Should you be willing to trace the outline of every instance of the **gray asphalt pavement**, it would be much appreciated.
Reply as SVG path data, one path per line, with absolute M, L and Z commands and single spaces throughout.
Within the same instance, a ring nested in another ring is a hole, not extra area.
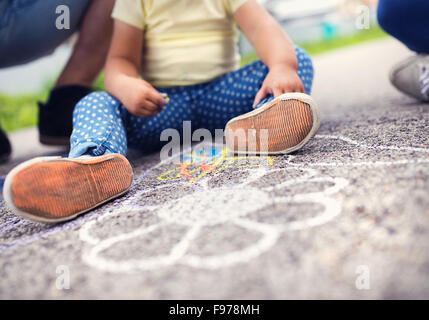
M 143 158 L 131 156 L 135 172 L 135 185 L 127 195 L 68 223 L 50 226 L 25 221 L 13 215 L 0 202 L 0 298 L 102 299 L 107 298 L 204 299 L 356 298 L 360 299 L 429 298 L 429 105 L 421 104 L 395 91 L 388 82 L 388 71 L 393 64 L 412 54 L 396 41 L 388 39 L 339 50 L 315 58 L 316 78 L 313 93 L 322 110 L 323 122 L 318 135 L 300 151 L 290 156 L 235 158 L 218 150 L 215 166 L 209 167 L 195 165 L 184 170 L 171 162 L 159 163 L 159 155 Z M 34 155 L 63 151 L 36 148 L 30 152 L 18 151 L 28 148 L 15 136 L 14 141 L 17 152 L 12 164 Z M 4 175 L 12 165 L 0 167 Z

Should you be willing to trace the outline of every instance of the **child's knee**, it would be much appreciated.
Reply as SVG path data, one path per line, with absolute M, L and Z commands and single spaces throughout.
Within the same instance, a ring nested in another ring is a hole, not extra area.
M 96 91 L 98 92 L 93 92 L 87 95 L 79 101 L 77 105 L 75 107 L 74 112 L 76 113 L 81 109 L 85 109 L 89 107 L 97 108 L 99 107 L 101 108 L 106 106 L 111 105 L 116 107 L 119 103 L 115 98 L 108 93 L 103 91 Z
M 104 91 L 95 91 L 97 92 L 93 92 L 84 97 L 79 103 L 83 102 L 87 104 L 96 104 L 96 103 L 100 104 L 104 104 L 112 101 L 116 101 L 116 99 L 108 93 Z
M 79 118 L 84 118 L 85 113 L 89 114 L 91 109 L 103 108 L 110 104 L 114 98 L 106 92 L 98 91 L 100 92 L 93 92 L 87 95 L 78 102 L 75 107 L 73 113 L 73 123 L 74 125 Z

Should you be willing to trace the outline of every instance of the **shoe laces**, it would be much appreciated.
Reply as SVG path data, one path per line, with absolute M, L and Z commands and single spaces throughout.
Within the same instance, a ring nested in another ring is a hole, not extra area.
M 429 99 L 429 64 L 422 64 L 424 63 L 420 64 L 420 75 L 419 80 L 421 87 L 421 92 L 423 96 L 427 99 Z

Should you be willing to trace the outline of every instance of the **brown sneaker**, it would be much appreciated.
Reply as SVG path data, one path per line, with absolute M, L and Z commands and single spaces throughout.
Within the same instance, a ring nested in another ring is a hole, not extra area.
M 4 186 L 4 198 L 9 208 L 18 215 L 38 222 L 55 223 L 69 220 L 127 192 L 131 185 L 133 178 L 132 168 L 126 158 L 118 154 L 112 154 L 96 157 L 67 158 L 53 157 L 41 157 L 26 162 L 13 169 L 6 178 Z
M 227 123 L 225 133 L 227 148 L 231 151 L 240 154 L 252 153 L 261 154 L 287 154 L 302 148 L 317 132 L 320 125 L 320 112 L 318 107 L 314 100 L 308 95 L 301 93 L 286 93 L 263 105 L 257 109 L 232 119 Z

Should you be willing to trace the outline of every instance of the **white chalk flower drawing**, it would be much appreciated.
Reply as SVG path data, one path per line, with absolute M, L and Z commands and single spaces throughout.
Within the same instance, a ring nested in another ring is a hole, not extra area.
M 329 222 L 340 214 L 342 209 L 342 200 L 341 191 L 348 186 L 349 182 L 345 177 L 334 177 L 321 173 L 320 168 L 347 166 L 368 166 L 372 167 L 416 163 L 429 163 L 429 149 L 374 146 L 367 146 L 345 137 L 320 135 L 316 139 L 326 139 L 362 148 L 403 152 L 419 152 L 426 155 L 416 160 L 402 159 L 394 161 L 374 160 L 348 163 L 330 162 L 304 164 L 292 161 L 300 156 L 287 156 L 287 167 L 280 168 L 273 165 L 273 159 L 268 157 L 254 157 L 249 165 L 249 158 L 227 157 L 223 151 L 219 157 L 215 156 L 211 163 L 202 162 L 198 170 L 189 170 L 186 165 L 161 174 L 157 179 L 163 183 L 149 189 L 135 190 L 133 195 L 111 211 L 85 223 L 80 230 L 80 239 L 88 244 L 83 253 L 83 260 L 92 267 L 111 272 L 133 272 L 153 270 L 174 265 L 183 265 L 195 268 L 216 269 L 247 262 L 270 250 L 277 242 L 282 233 L 319 226 Z M 143 258 L 115 259 L 104 253 L 116 245 L 133 240 L 170 225 L 180 225 L 185 229 L 180 240 L 173 244 L 167 253 L 152 254 Z M 234 250 L 210 255 L 199 255 L 190 251 L 193 242 L 206 229 L 218 225 L 231 225 L 258 234 L 258 238 L 249 243 Z M 105 238 L 97 236 L 97 226 L 112 217 L 118 217 L 122 214 L 132 212 L 154 214 L 158 221 L 150 225 L 136 226 L 133 230 L 109 236 Z M 312 204 L 316 213 L 280 223 L 274 223 L 252 218 L 255 212 L 271 206 L 283 208 L 298 204 Z M 141 204 L 137 201 L 146 195 L 159 193 L 178 183 L 189 190 L 183 195 L 157 204 Z M 230 167 L 245 176 L 238 182 L 220 186 L 212 186 L 211 181 Z M 291 173 L 290 178 L 273 184 L 269 183 L 255 184 L 268 176 L 287 171 Z M 299 192 L 301 184 L 319 186 L 304 192 Z M 150 170 L 164 167 L 169 169 L 173 167 L 164 161 Z M 295 190 L 299 191 L 290 193 L 281 190 Z

